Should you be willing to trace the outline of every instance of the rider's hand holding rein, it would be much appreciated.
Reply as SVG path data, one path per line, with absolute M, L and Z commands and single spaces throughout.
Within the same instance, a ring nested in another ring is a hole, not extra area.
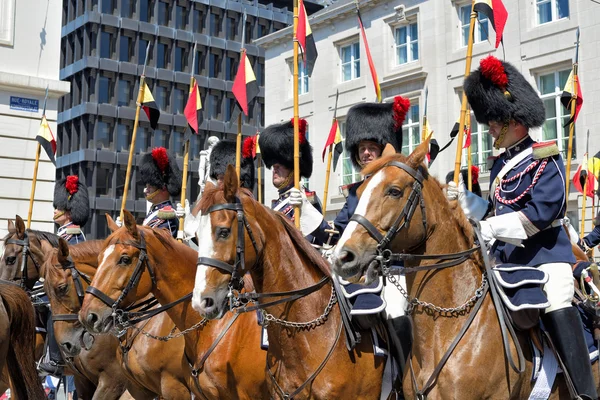
M 449 201 L 457 200 L 459 204 L 466 216 L 468 218 L 479 221 L 485 216 L 488 211 L 489 204 L 488 201 L 480 197 L 466 189 L 463 179 L 462 174 L 459 174 L 459 180 L 458 187 L 454 181 L 449 181 L 446 191 L 446 196 Z

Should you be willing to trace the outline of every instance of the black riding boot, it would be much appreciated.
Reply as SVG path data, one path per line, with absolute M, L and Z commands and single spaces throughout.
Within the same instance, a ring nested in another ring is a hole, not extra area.
M 387 321 L 388 325 L 390 329 L 390 333 L 397 360 L 402 370 L 401 372 L 404 372 L 404 367 L 410 353 L 412 345 L 412 329 L 410 317 L 406 316 L 401 316 Z
M 63 359 L 57 342 L 54 333 L 52 318 L 52 313 L 48 311 L 48 320 L 46 328 L 47 332 L 47 342 L 50 362 L 42 362 L 37 366 L 42 375 L 52 375 L 58 377 L 63 375 Z
M 589 355 L 584 336 L 582 323 L 578 311 L 573 307 L 567 307 L 547 313 L 542 318 L 544 325 L 552 340 L 554 345 L 566 368 L 577 392 L 584 399 L 598 399 L 597 393 L 590 362 Z

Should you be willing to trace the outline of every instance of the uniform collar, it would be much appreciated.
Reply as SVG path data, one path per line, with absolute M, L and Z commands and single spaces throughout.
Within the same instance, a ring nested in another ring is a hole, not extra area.
M 510 159 L 524 150 L 530 147 L 535 143 L 533 139 L 528 135 L 527 135 L 516 143 L 506 149 L 504 154 L 505 154 L 506 159 Z
M 59 231 L 64 230 L 65 230 L 70 227 L 76 227 L 76 225 L 71 221 L 69 221 L 69 222 L 65 224 L 58 228 Z
M 163 208 L 168 205 L 171 205 L 171 201 L 170 200 L 166 200 L 166 201 L 153 205 L 150 210 L 152 212 Z
M 283 188 L 278 190 L 278 193 L 280 196 L 284 194 L 291 189 L 294 185 L 292 182 L 291 184 Z

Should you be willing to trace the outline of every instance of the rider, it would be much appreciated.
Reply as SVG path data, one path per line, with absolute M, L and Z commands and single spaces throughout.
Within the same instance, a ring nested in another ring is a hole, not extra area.
M 471 192 L 479 197 L 483 197 L 481 189 L 479 182 L 479 173 L 480 171 L 478 167 L 472 164 L 471 169 L 471 174 L 472 188 Z M 450 171 L 446 176 L 446 184 L 454 186 L 453 177 L 454 179 L 454 171 Z M 468 172 L 466 168 L 462 168 L 460 172 L 461 172 L 460 178 L 462 182 L 468 181 Z
M 490 201 L 462 202 L 461 206 L 470 206 L 464 212 L 473 218 L 489 217 L 480 221 L 482 237 L 491 244 L 490 254 L 499 262 L 533 266 L 547 272 L 548 280 L 544 287 L 550 306 L 543 311 L 542 320 L 572 380 L 576 390 L 583 398 L 598 399 L 591 368 L 581 320 L 578 311 L 571 304 L 574 288 L 571 266 L 575 261 L 568 236 L 561 226 L 566 207 L 565 172 L 563 160 L 555 143 L 536 143 L 529 135 L 529 129 L 542 126 L 545 121 L 544 106 L 536 91 L 513 65 L 489 56 L 481 61 L 480 68 L 465 79 L 464 90 L 478 122 L 489 125 L 489 132 L 495 139 L 494 148 L 506 150 L 494 160 L 490 175 Z M 463 200 L 474 195 L 466 190 L 462 184 L 460 190 L 453 185 L 449 186 L 449 199 L 456 199 L 460 191 L 466 194 Z
M 144 192 L 146 200 L 153 204 L 144 220 L 143 225 L 155 228 L 161 228 L 168 229 L 176 239 L 179 223 L 170 196 L 177 196 L 181 193 L 182 177 L 174 157 L 169 157 L 164 147 L 153 148 L 152 153 L 147 153 L 142 156 L 140 166 L 141 181 L 145 186 Z
M 222 183 L 228 165 L 236 165 L 236 142 L 230 141 L 219 141 L 212 149 L 210 156 L 210 168 L 209 177 L 218 185 Z M 247 137 L 244 142 L 244 147 L 240 159 L 241 166 L 240 171 L 241 177 L 240 182 L 240 186 L 248 189 L 252 191 L 254 189 L 255 173 L 254 161 L 250 150 L 249 155 L 247 149 L 252 143 L 253 137 Z
M 386 144 L 391 143 L 398 152 L 402 148 L 402 126 L 411 101 L 400 96 L 396 96 L 393 103 L 361 103 L 350 108 L 347 115 L 345 141 L 345 148 L 355 168 L 360 171 L 367 165 L 380 157 Z M 354 212 L 358 204 L 357 190 L 363 180 L 347 185 L 348 194 L 344 205 L 334 220 L 334 226 L 341 236 Z
M 81 229 L 86 223 L 90 214 L 90 210 L 87 186 L 80 182 L 77 175 L 71 175 L 59 180 L 55 184 L 53 205 L 55 209 L 53 219 L 55 223 L 59 225 L 57 234 L 64 239 L 71 245 L 84 242 L 86 239 Z M 54 335 L 52 316 L 51 310 L 48 307 L 47 314 L 47 321 L 46 326 L 49 361 L 39 363 L 38 368 L 42 375 L 50 375 L 61 376 L 63 373 L 63 359 Z
M 294 188 L 294 132 L 293 119 L 280 124 L 274 124 L 266 128 L 259 138 L 259 144 L 262 158 L 267 168 L 273 168 L 272 184 L 278 189 L 279 197 L 272 202 L 271 208 L 275 210 L 280 211 L 292 220 L 294 220 L 295 205 L 301 206 L 301 214 L 300 221 L 301 229 L 306 238 L 314 244 L 320 245 L 326 242 L 329 236 L 326 231 L 330 227 L 323 218 L 320 201 L 315 193 L 309 191 L 302 186 L 302 190 Z M 299 119 L 300 162 L 300 176 L 308 179 L 312 174 L 313 166 L 312 148 L 306 137 L 306 130 L 307 122 L 303 119 Z

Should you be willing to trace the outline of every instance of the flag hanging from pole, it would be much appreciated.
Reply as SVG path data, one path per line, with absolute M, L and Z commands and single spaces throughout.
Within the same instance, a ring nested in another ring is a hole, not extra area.
M 588 161 L 588 154 L 584 153 L 583 159 L 573 177 L 573 184 L 575 189 L 579 192 L 583 194 L 584 190 L 585 183 L 587 180 L 587 186 L 586 195 L 589 197 L 594 197 L 595 183 L 596 180 L 593 173 L 588 170 L 589 166 Z
M 343 150 L 341 133 L 337 119 L 334 119 L 331 127 L 329 135 L 322 154 L 322 158 L 324 162 L 324 160 L 327 149 L 331 146 L 333 146 L 333 169 L 335 173 L 338 160 Z
M 296 35 L 299 44 L 302 50 L 304 62 L 306 66 L 307 74 L 310 77 L 312 73 L 318 54 L 315 42 L 309 22 L 303 0 L 299 0 L 298 4 L 299 8 L 298 13 L 298 25 Z
M 55 156 L 56 152 L 56 141 L 52 133 L 45 115 L 43 115 L 42 118 L 36 139 L 43 149 L 44 149 L 50 160 L 56 166 Z
M 357 7 L 357 13 L 359 25 L 364 44 L 368 62 L 376 94 L 377 100 L 380 103 L 382 100 L 381 90 L 378 79 L 377 74 L 370 51 L 360 12 Z
M 503 33 L 508 17 L 508 13 L 504 5 L 501 0 L 476 0 L 472 8 L 475 12 L 484 14 L 487 17 L 496 33 L 496 39 L 495 48 L 498 48 L 499 44 L 503 38 Z
M 429 124 L 428 119 L 424 118 L 424 124 L 425 138 L 430 137 L 429 150 L 427 154 L 427 158 L 430 166 L 436 158 L 440 151 L 440 148 L 438 143 L 434 136 Z
M 246 53 L 243 49 L 240 55 L 240 63 L 233 84 L 232 91 L 239 107 L 247 117 L 248 114 L 248 104 L 259 94 L 259 86 L 249 60 L 246 55 Z
M 145 81 L 144 82 L 144 94 L 141 106 L 146 114 L 149 120 L 152 129 L 156 129 L 158 125 L 158 121 L 160 116 L 160 111 L 150 90 Z
M 192 130 L 198 135 L 199 124 L 200 125 L 202 121 L 202 105 L 200 97 L 200 91 L 197 83 L 194 78 L 193 86 L 189 94 L 188 100 L 184 110 L 184 114 L 189 125 Z
M 571 116 L 568 122 L 563 126 L 567 127 L 570 123 L 575 123 L 583 103 L 583 99 L 582 94 L 580 83 L 578 77 L 574 77 L 572 70 L 566 83 L 563 91 L 561 95 L 561 102 L 566 109 L 570 112 L 571 110 L 571 103 L 573 100 L 574 88 L 577 87 L 577 95 L 575 109 L 575 114 Z M 576 86 L 574 86 L 574 82 L 576 82 Z

